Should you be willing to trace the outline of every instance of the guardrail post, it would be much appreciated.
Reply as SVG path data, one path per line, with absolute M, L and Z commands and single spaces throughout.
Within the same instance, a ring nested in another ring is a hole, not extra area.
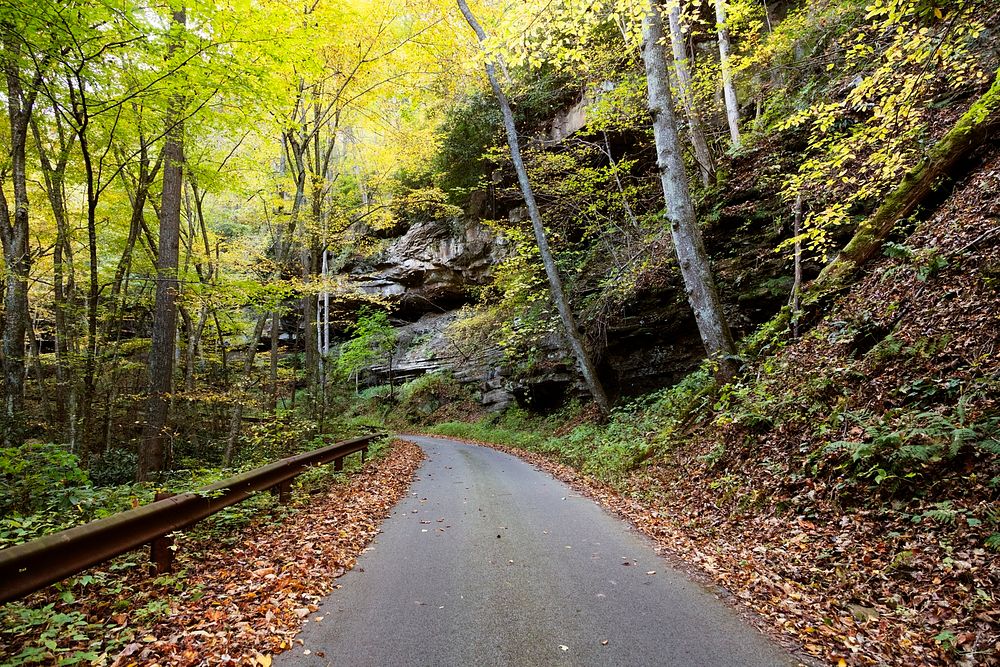
M 155 538 L 150 544 L 150 553 L 151 563 L 150 570 L 152 575 L 167 573 L 171 571 L 174 559 L 173 538 L 168 535 Z M 153 500 L 157 501 L 163 500 L 174 496 L 174 493 L 166 492 L 157 492 Z
M 361 458 L 361 462 L 364 463 L 367 455 L 368 449 L 367 445 L 361 450 L 360 454 Z
M 291 488 L 292 480 L 287 480 L 278 485 L 278 495 L 279 503 L 285 505 L 289 504 L 291 500 L 291 494 L 292 490 Z
M 334 468 L 335 472 L 339 472 L 343 471 L 344 467 L 344 457 L 339 457 L 334 460 Z

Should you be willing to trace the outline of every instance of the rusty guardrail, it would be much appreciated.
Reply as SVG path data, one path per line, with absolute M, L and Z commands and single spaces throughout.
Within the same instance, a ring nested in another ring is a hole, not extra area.
M 381 435 L 367 435 L 284 459 L 193 491 L 158 499 L 153 503 L 4 549 L 0 551 L 0 604 L 17 599 L 109 559 L 149 543 L 156 571 L 169 571 L 173 555 L 168 535 L 264 490 L 277 490 L 283 501 L 288 499 L 292 479 L 309 467 L 334 461 L 336 470 L 342 470 L 344 457 L 361 451 L 363 461 L 370 442 Z

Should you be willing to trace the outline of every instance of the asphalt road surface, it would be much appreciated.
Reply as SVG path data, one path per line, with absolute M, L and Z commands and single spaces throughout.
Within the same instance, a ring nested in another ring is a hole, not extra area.
M 428 455 L 409 494 L 384 524 L 380 535 L 307 623 L 294 648 L 276 659 L 276 666 L 320 666 L 629 665 L 765 667 L 797 664 L 795 659 L 741 619 L 718 598 L 656 555 L 651 542 L 565 485 L 516 458 L 491 449 L 438 438 L 411 437 Z

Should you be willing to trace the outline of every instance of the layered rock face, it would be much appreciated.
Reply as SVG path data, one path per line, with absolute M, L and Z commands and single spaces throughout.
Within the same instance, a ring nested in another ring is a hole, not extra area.
M 425 313 L 450 311 L 472 301 L 471 289 L 488 283 L 492 276 L 493 267 L 507 255 L 508 244 L 480 222 L 469 220 L 433 220 L 415 223 L 404 235 L 393 242 L 371 271 L 350 275 L 350 280 L 363 292 L 385 296 L 397 302 L 397 316 L 414 321 Z
M 587 396 L 564 342 L 555 334 L 540 344 L 539 361 L 529 369 L 509 367 L 500 349 L 470 349 L 470 344 L 448 335 L 449 326 L 462 317 L 461 307 L 476 302 L 476 288 L 490 284 L 496 266 L 512 253 L 509 243 L 475 218 L 479 215 L 508 216 L 510 224 L 518 224 L 522 202 L 515 197 L 487 206 L 487 193 L 472 193 L 468 218 L 416 222 L 375 261 L 347 269 L 349 282 L 365 293 L 381 295 L 393 302 L 400 343 L 393 360 L 392 379 L 397 385 L 427 373 L 449 371 L 458 381 L 468 384 L 489 408 L 502 409 L 514 402 L 543 411 L 561 405 L 567 398 Z M 643 394 L 677 382 L 698 365 L 705 355 L 668 242 L 659 240 L 648 246 L 648 264 L 625 302 L 609 307 L 598 322 L 580 321 L 594 338 L 601 378 L 610 394 L 621 397 Z M 765 178 L 751 153 L 734 160 L 726 199 L 718 202 L 704 232 L 729 322 L 738 338 L 751 332 L 786 303 L 791 285 L 791 264 L 786 256 L 773 252 L 785 234 L 780 223 L 786 212 L 773 183 Z M 540 146 L 557 145 L 586 126 L 586 99 L 557 115 L 536 140 Z M 370 369 L 369 383 L 380 384 L 390 380 L 388 365 Z M 806 265 L 806 279 L 811 278 L 818 267 Z
M 400 384 L 429 373 L 448 372 L 459 382 L 471 387 L 486 409 L 499 411 L 509 407 L 515 400 L 514 389 L 517 383 L 509 374 L 501 351 L 495 347 L 485 348 L 471 345 L 449 333 L 449 327 L 462 317 L 462 310 L 441 313 L 426 313 L 415 322 L 403 323 L 397 329 L 398 345 L 392 368 L 383 363 L 370 369 L 375 382 L 381 384 L 389 382 L 391 373 L 392 383 Z
M 548 336 L 539 352 L 543 361 L 527 371 L 510 368 L 499 348 L 479 349 L 449 333 L 449 327 L 463 317 L 462 307 L 475 302 L 475 289 L 490 282 L 495 267 L 511 252 L 508 243 L 478 221 L 420 221 L 399 237 L 375 263 L 350 271 L 349 281 L 367 293 L 378 294 L 397 304 L 394 315 L 399 343 L 391 369 L 386 363 L 369 369 L 368 384 L 400 384 L 428 373 L 450 372 L 458 381 L 468 385 L 489 409 L 501 410 L 515 402 L 542 411 L 557 407 L 570 397 L 586 397 L 585 389 L 559 336 Z M 668 247 L 650 249 L 660 256 L 626 303 L 604 324 L 599 369 L 608 390 L 618 396 L 638 395 L 674 383 L 696 367 L 705 354 Z M 729 321 L 738 335 L 746 335 L 783 305 L 790 287 L 785 259 L 773 251 L 778 230 L 743 224 L 748 218 L 741 214 L 731 220 L 724 217 L 707 232 Z

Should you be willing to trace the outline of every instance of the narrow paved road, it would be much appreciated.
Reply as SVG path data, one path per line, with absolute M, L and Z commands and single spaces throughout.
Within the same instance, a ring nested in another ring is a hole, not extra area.
M 672 665 L 688 667 L 767 667 L 796 664 L 792 657 L 739 619 L 731 609 L 655 554 L 650 542 L 565 485 L 516 458 L 493 450 L 439 438 L 411 437 L 428 455 L 409 494 L 383 526 L 383 532 L 298 635 L 305 643 L 278 657 L 277 666 L 343 666 L 604 665 Z

